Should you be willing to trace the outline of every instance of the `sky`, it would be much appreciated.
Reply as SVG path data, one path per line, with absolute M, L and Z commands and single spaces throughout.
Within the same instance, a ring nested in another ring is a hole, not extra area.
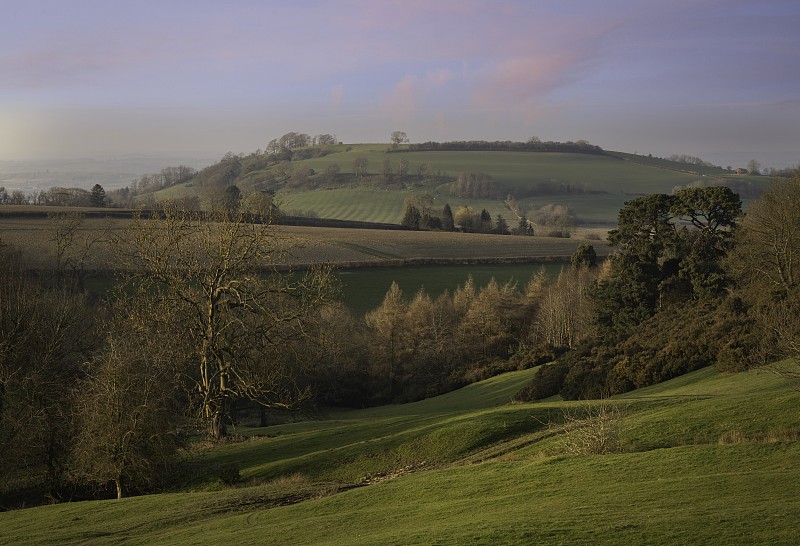
M 404 130 L 412 142 L 459 140 L 587 140 L 606 149 L 657 155 L 690 154 L 722 166 L 744 166 L 753 158 L 768 167 L 783 168 L 800 164 L 800 3 L 796 0 L 274 0 L 0 0 L 0 160 L 45 159 L 160 153 L 250 153 L 287 132 L 330 133 L 345 142 L 388 142 L 391 131 Z

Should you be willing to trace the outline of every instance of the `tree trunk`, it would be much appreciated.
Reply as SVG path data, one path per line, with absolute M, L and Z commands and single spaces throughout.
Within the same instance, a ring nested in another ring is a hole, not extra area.
M 116 489 L 117 493 L 117 499 L 122 499 L 125 495 L 123 480 L 122 476 L 120 476 L 114 480 L 115 482 Z
M 212 441 L 216 442 L 227 435 L 227 428 L 225 422 L 225 414 L 222 405 L 218 405 L 213 411 L 209 423 L 209 436 Z

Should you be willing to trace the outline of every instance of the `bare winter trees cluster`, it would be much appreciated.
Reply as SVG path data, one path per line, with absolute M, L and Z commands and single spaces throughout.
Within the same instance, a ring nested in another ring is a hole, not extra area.
M 740 289 L 738 295 L 748 304 L 750 312 L 762 329 L 759 336 L 767 343 L 766 351 L 769 356 L 800 358 L 800 267 L 800 171 L 796 171 L 793 177 L 776 179 L 760 199 L 751 206 L 737 234 L 737 249 L 727 266 L 734 271 Z M 797 372 L 788 367 L 783 375 L 800 376 Z
M 336 331 L 326 336 L 347 344 L 346 350 L 340 346 L 327 369 L 326 382 L 321 394 L 327 402 L 357 406 L 394 401 L 406 401 L 435 395 L 506 370 L 529 366 L 539 359 L 549 360 L 554 351 L 571 346 L 588 328 L 588 300 L 585 294 L 596 271 L 588 266 L 564 271 L 553 280 L 543 272 L 536 274 L 523 288 L 514 283 L 501 284 L 493 281 L 480 288 L 470 279 L 451 294 L 447 292 L 434 298 L 422 290 L 411 296 L 405 295 L 396 283 L 392 284 L 381 305 L 367 314 L 362 322 L 351 316 L 343 319 L 344 309 L 323 327 Z M 340 324 L 344 322 L 349 325 L 345 331 Z
M 311 363 L 318 318 L 329 297 L 329 274 L 322 269 L 300 274 L 278 273 L 273 265 L 292 243 L 275 236 L 267 217 L 255 218 L 252 212 L 232 211 L 206 216 L 169 207 L 160 215 L 136 218 L 125 230 L 109 234 L 110 248 L 114 253 L 120 281 L 107 297 L 89 304 L 83 290 L 80 258 L 88 247 L 76 235 L 75 218 L 53 219 L 58 272 L 39 275 L 21 270 L 17 252 L 0 247 L 0 463 L 10 479 L 46 485 L 53 495 L 65 494 L 66 483 L 115 483 L 118 497 L 129 487 L 145 487 L 175 460 L 180 428 L 197 421 L 212 440 L 223 436 L 235 400 L 250 400 L 263 407 L 290 407 L 310 397 L 307 364 Z

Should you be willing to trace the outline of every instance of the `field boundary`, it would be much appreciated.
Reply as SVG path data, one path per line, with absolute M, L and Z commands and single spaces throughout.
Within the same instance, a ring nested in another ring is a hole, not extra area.
M 22 219 L 45 218 L 52 214 L 67 213 L 76 213 L 88 218 L 100 218 L 133 219 L 136 214 L 140 214 L 144 218 L 149 218 L 156 214 L 162 214 L 161 210 L 143 209 L 91 208 L 29 205 L 16 206 L 11 205 L 0 206 L 0 218 Z M 279 215 L 274 221 L 272 225 L 308 227 L 390 230 L 395 231 L 410 231 L 407 227 L 398 224 L 324 218 L 313 218 L 297 216 Z
M 547 264 L 558 263 L 571 264 L 571 255 L 552 255 L 550 256 L 541 256 L 521 257 L 517 256 L 503 257 L 438 258 L 418 258 L 396 259 L 386 259 L 375 261 L 357 261 L 327 262 L 335 269 L 386 268 L 422 266 L 472 265 L 534 264 L 538 263 Z M 305 264 L 280 265 L 275 268 L 279 270 L 301 270 L 319 266 L 320 264 Z M 599 261 L 606 256 L 598 256 Z

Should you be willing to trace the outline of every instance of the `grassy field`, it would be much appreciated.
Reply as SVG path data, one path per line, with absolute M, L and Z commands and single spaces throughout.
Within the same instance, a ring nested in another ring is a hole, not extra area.
M 535 369 L 503 375 L 446 395 L 412 404 L 331 413 L 324 418 L 265 428 L 238 429 L 248 439 L 202 452 L 192 463 L 199 468 L 219 468 L 236 463 L 244 481 L 235 487 L 226 487 L 207 472 L 178 492 L 129 499 L 57 505 L 0 513 L 0 542 L 41 544 L 122 542 L 178 544 L 227 542 L 277 544 L 606 544 L 795 544 L 800 515 L 800 500 L 795 493 L 800 481 L 800 417 L 796 414 L 800 393 L 780 378 L 762 371 L 725 376 L 706 368 L 678 379 L 613 399 L 608 403 L 619 409 L 620 451 L 610 455 L 565 455 L 570 433 L 562 426 L 564 412 L 580 411 L 587 403 L 551 400 L 533 404 L 507 405 L 511 395 L 535 373 Z
M 388 158 L 394 171 L 402 158 L 409 162 L 409 172 L 415 173 L 420 164 L 427 164 L 432 173 L 456 177 L 461 172 L 483 172 L 489 174 L 499 182 L 510 187 L 523 187 L 531 183 L 546 182 L 586 184 L 591 190 L 619 193 L 649 193 L 696 180 L 699 175 L 665 168 L 661 165 L 646 165 L 602 155 L 558 153 L 485 151 L 460 152 L 454 151 L 386 153 L 386 147 L 378 145 L 352 145 L 350 151 L 335 153 L 324 157 L 297 162 L 297 165 L 309 166 L 317 171 L 324 171 L 328 165 L 335 163 L 340 165 L 342 172 L 352 172 L 353 161 L 357 156 L 368 160 L 367 171 L 371 173 L 379 172 L 381 163 Z
M 245 174 L 236 182 L 246 194 L 260 182 L 273 176 L 281 180 L 289 173 L 306 167 L 323 174 L 330 165 L 337 165 L 342 173 L 352 173 L 354 159 L 367 159 L 367 174 L 381 173 L 383 162 L 388 161 L 392 172 L 397 172 L 401 160 L 408 161 L 408 173 L 416 173 L 421 165 L 426 165 L 430 176 L 413 187 L 402 189 L 380 187 L 382 183 L 373 181 L 374 187 L 328 187 L 329 183 L 316 179 L 323 189 L 310 189 L 302 186 L 281 188 L 277 198 L 285 210 L 312 211 L 324 218 L 400 223 L 407 198 L 413 193 L 427 193 L 432 197 L 435 209 L 449 203 L 454 210 L 463 205 L 488 210 L 494 219 L 500 213 L 513 225 L 517 218 L 500 199 L 466 199 L 452 195 L 446 183 L 442 183 L 441 177 L 457 177 L 460 172 L 482 172 L 490 175 L 508 192 L 520 194 L 539 184 L 566 185 L 593 193 L 565 193 L 557 195 L 546 195 L 521 201 L 523 212 L 527 213 L 548 204 L 563 204 L 573 208 L 579 220 L 608 226 L 615 223 L 619 208 L 633 196 L 654 193 L 670 193 L 675 186 L 683 186 L 699 180 L 710 182 L 723 177 L 766 184 L 767 178 L 736 175 L 721 169 L 684 164 L 656 158 L 616 152 L 600 155 L 565 153 L 483 151 L 440 151 L 388 153 L 385 144 L 354 144 L 328 147 L 328 155 L 311 159 L 287 162 Z M 177 197 L 198 192 L 195 186 L 176 186 L 157 193 L 158 198 Z
M 422 289 L 434 298 L 446 291 L 452 294 L 458 286 L 463 286 L 468 277 L 472 277 L 477 287 L 484 286 L 493 278 L 499 283 L 516 282 L 522 291 L 529 279 L 541 269 L 551 276 L 556 276 L 564 267 L 569 267 L 569 263 L 532 263 L 528 264 L 492 264 L 429 266 L 408 266 L 400 268 L 364 268 L 345 270 L 336 273 L 341 284 L 343 301 L 358 315 L 379 306 L 392 283 L 395 280 L 409 301 L 418 290 Z
M 584 239 L 578 238 L 515 237 L 498 235 L 285 226 L 277 226 L 275 230 L 276 237 L 282 238 L 290 249 L 280 262 L 294 264 L 328 263 L 337 265 L 342 299 L 354 312 L 361 314 L 379 305 L 392 282 L 396 280 L 410 299 L 421 287 L 434 297 L 447 289 L 451 292 L 471 275 L 478 285 L 484 285 L 493 277 L 499 282 L 513 280 L 523 285 L 540 267 L 544 267 L 552 274 L 557 274 Z M 32 268 L 50 268 L 56 263 L 55 222 L 46 218 L 10 218 L 0 216 L 0 240 L 22 249 L 24 264 Z M 74 254 L 86 247 L 87 241 L 98 240 L 85 266 L 93 271 L 87 280 L 87 287 L 94 292 L 103 293 L 112 285 L 113 274 L 107 270 L 113 267 L 112 253 L 106 242 L 109 236 L 122 233 L 128 221 L 117 219 L 86 218 L 79 229 Z M 608 253 L 608 247 L 600 241 L 590 240 L 600 255 Z M 595 236 L 604 236 L 603 230 L 595 230 Z M 466 266 L 458 262 L 473 262 Z
M 364 229 L 276 226 L 273 231 L 287 249 L 287 254 L 276 259 L 281 263 L 304 264 L 325 262 L 345 266 L 349 264 L 367 264 L 398 265 L 409 261 L 442 260 L 533 260 L 556 257 L 568 259 L 589 232 L 579 231 L 574 238 L 522 237 L 441 232 L 419 232 Z M 47 218 L 28 218 L 6 217 L 0 214 L 0 240 L 22 249 L 26 264 L 35 268 L 52 267 L 55 262 L 56 245 L 55 238 L 56 222 Z M 98 241 L 91 246 L 93 256 L 86 264 L 88 268 L 103 269 L 113 265 L 106 242 L 111 234 L 121 234 L 129 221 L 119 219 L 87 218 L 82 221 L 75 240 L 75 251 L 85 247 L 87 242 Z M 599 240 L 591 240 L 599 255 L 606 254 L 609 248 Z M 591 231 L 595 238 L 605 237 L 605 230 L 597 229 Z
M 357 219 L 361 221 L 400 224 L 404 211 L 406 198 L 410 192 L 396 191 L 379 191 L 355 189 L 331 189 L 292 193 L 281 193 L 278 200 L 281 209 L 287 211 L 314 212 L 321 218 L 326 218 L 348 220 Z
M 615 222 L 618 211 L 633 194 L 668 192 L 676 185 L 686 185 L 702 176 L 603 156 L 567 154 L 504 152 L 412 152 L 388 155 L 378 148 L 367 148 L 362 154 L 375 168 L 387 158 L 394 166 L 402 159 L 409 161 L 411 173 L 421 164 L 428 164 L 433 173 L 456 177 L 460 172 L 486 172 L 508 189 L 523 189 L 538 183 L 569 184 L 582 186 L 588 190 L 607 193 L 554 195 L 526 199 L 521 202 L 524 211 L 534 210 L 551 203 L 571 206 L 581 221 L 607 225 Z M 454 210 L 461 206 L 469 206 L 478 210 L 485 209 L 495 218 L 501 214 L 513 225 L 517 216 L 500 200 L 462 198 L 451 194 L 446 184 L 433 184 L 406 191 L 388 191 L 380 189 L 346 189 L 280 192 L 278 197 L 286 210 L 312 210 L 323 217 L 351 220 L 355 219 L 399 224 L 403 214 L 405 199 L 414 192 L 428 192 L 434 199 L 434 206 L 441 207 L 448 202 Z M 336 163 L 337 154 L 307 161 L 315 169 L 324 169 L 324 164 Z M 347 171 L 357 153 L 353 151 L 344 154 L 343 171 Z

